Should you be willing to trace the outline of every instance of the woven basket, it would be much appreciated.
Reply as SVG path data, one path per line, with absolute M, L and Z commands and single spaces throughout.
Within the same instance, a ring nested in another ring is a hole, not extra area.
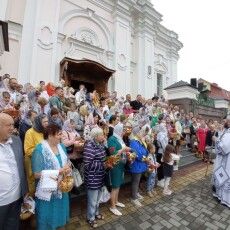
M 71 191 L 74 185 L 74 180 L 72 176 L 68 176 L 64 175 L 62 180 L 59 184 L 59 188 L 61 192 L 66 193 Z

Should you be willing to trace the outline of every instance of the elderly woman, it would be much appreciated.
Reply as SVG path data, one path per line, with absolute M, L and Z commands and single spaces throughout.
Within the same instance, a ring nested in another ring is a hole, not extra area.
M 128 116 L 133 113 L 134 113 L 134 111 L 131 106 L 129 102 L 125 102 L 124 104 L 123 113 L 127 116 Z
M 76 158 L 75 153 L 75 146 L 77 146 L 79 144 L 80 136 L 76 130 L 75 131 L 75 126 L 76 126 L 73 120 L 70 119 L 65 121 L 62 130 L 62 142 L 65 146 L 67 150 L 67 154 L 69 155 L 70 159 L 72 159 Z
M 32 153 L 37 144 L 41 142 L 44 139 L 43 134 L 44 130 L 48 125 L 48 119 L 46 115 L 42 114 L 40 115 L 39 115 L 34 118 L 33 127 L 28 130 L 25 135 L 24 145 L 25 159 L 25 165 L 27 177 L 28 185 L 30 194 L 33 195 L 35 191 L 34 177 L 32 173 L 31 166 L 31 159 Z
M 85 124 L 84 132 L 83 135 L 85 140 L 88 141 L 92 139 L 90 138 L 92 138 L 90 134 L 92 129 L 96 127 L 98 127 L 99 122 L 100 118 L 98 114 L 96 113 L 90 113 L 86 119 Z
M 120 186 L 124 183 L 124 173 L 125 165 L 126 161 L 122 160 L 120 162 L 113 167 L 110 171 L 112 189 L 111 194 L 111 206 L 110 211 L 115 215 L 120 216 L 123 214 L 115 207 L 119 207 L 123 208 L 126 206 L 118 201 L 118 198 Z M 123 128 L 123 124 L 119 123 L 114 127 L 113 135 L 108 139 L 108 148 L 111 156 L 112 155 L 117 155 L 121 156 L 125 151 L 129 151 L 129 149 L 125 144 L 122 138 L 124 133 Z
M 31 91 L 26 95 L 28 95 L 28 99 L 30 106 L 30 108 L 37 112 L 39 114 L 41 114 L 42 110 L 41 111 L 41 107 L 38 103 L 38 99 L 40 95 L 40 92 L 37 90 L 35 89 Z
M 64 226 L 68 222 L 69 218 L 69 200 L 68 193 L 64 193 L 58 189 L 58 180 L 61 180 L 63 175 L 68 175 L 71 171 L 66 153 L 66 149 L 63 144 L 60 144 L 62 133 L 60 127 L 54 124 L 50 124 L 52 125 L 47 126 L 44 132 L 44 141 L 37 145 L 32 155 L 32 170 L 34 174 L 36 181 L 36 190 L 35 197 L 36 207 L 37 229 L 40 230 L 48 229 L 53 230 Z M 43 189 L 41 179 L 46 180 L 49 185 L 49 191 Z M 56 184 L 51 180 L 57 178 Z
M 143 130 L 141 130 L 139 126 L 133 127 L 133 131 L 132 135 L 130 142 L 130 148 L 135 152 L 137 156 L 135 160 L 130 166 L 130 171 L 132 175 L 132 198 L 131 202 L 137 207 L 141 207 L 142 205 L 139 200 L 143 198 L 138 192 L 139 188 L 140 180 L 143 173 L 147 171 L 147 162 L 143 161 L 143 159 L 147 157 L 148 153 L 147 146 L 145 142 L 143 134 Z
M 87 191 L 87 220 L 92 228 L 96 228 L 97 224 L 96 219 L 102 220 L 104 217 L 99 211 L 99 202 L 102 192 L 102 187 L 104 186 L 105 172 L 104 162 L 106 155 L 104 144 L 105 139 L 102 128 L 96 127 L 91 130 L 91 140 L 87 142 L 84 149 L 83 158 L 84 166 L 85 184 Z

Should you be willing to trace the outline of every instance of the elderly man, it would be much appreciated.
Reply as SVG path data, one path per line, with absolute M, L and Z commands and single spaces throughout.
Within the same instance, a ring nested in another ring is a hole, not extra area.
M 23 154 L 22 145 L 19 137 L 13 136 L 12 133 L 14 129 L 14 122 L 11 116 L 0 112 L 0 230 L 15 230 L 19 229 L 19 224 L 20 210 L 22 201 L 22 197 L 26 194 L 27 190 L 27 184 L 25 175 L 24 171 L 23 158 Z

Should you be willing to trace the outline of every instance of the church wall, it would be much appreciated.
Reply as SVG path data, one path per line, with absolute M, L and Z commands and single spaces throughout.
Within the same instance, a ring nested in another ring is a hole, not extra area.
M 143 16 L 139 10 L 137 15 L 133 10 L 133 4 L 123 0 L 116 1 L 102 0 L 41 0 L 37 1 L 15 0 L 9 0 L 5 11 L 5 15 L 13 21 L 9 23 L 10 27 L 10 53 L 5 53 L 0 59 L 0 63 L 2 67 L 0 74 L 9 73 L 14 76 L 18 77 L 19 82 L 24 83 L 29 81 L 33 84 L 37 84 L 39 80 L 52 81 L 58 82 L 59 78 L 59 66 L 60 62 L 65 56 L 78 59 L 86 58 L 94 60 L 116 71 L 114 75 L 109 81 L 109 90 L 117 90 L 119 95 L 124 95 L 130 92 L 134 96 L 139 93 L 147 98 L 151 97 L 157 92 L 156 81 L 156 74 L 159 70 L 163 75 L 163 88 L 177 80 L 177 60 L 170 52 L 169 47 L 163 46 L 161 41 L 157 41 L 154 35 L 153 22 L 150 17 Z M 4 15 L 3 10 L 0 10 L 0 16 Z M 7 0 L 0 0 L 1 3 Z M 139 9 L 138 5 L 135 10 Z

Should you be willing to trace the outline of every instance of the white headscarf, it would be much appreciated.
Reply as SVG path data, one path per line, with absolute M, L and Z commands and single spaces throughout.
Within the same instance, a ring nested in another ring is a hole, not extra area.
M 122 138 L 123 128 L 123 124 L 119 122 L 118 124 L 114 126 L 113 135 L 114 136 L 118 139 L 119 142 L 122 146 L 125 145 L 125 144 Z

